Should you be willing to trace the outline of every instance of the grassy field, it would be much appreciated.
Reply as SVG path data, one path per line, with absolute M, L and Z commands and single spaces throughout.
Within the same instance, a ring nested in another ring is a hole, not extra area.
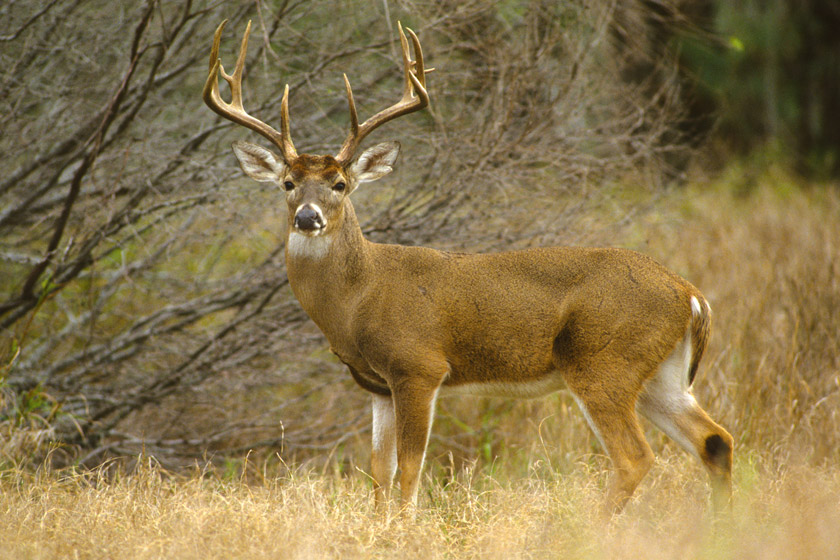
M 351 469 L 277 469 L 276 463 L 244 464 L 226 472 L 199 469 L 191 473 L 169 473 L 146 457 L 127 469 L 114 463 L 86 473 L 10 468 L 0 472 L 0 558 L 400 558 L 840 558 L 840 231 L 840 191 L 835 187 L 804 186 L 771 166 L 755 178 L 741 172 L 670 194 L 625 245 L 646 251 L 692 281 L 706 294 L 714 309 L 714 334 L 695 388 L 700 403 L 736 437 L 732 514 L 713 523 L 708 514 L 709 484 L 700 466 L 659 434 L 649 431 L 658 461 L 622 515 L 605 524 L 597 517 L 608 465 L 576 412 L 562 396 L 508 408 L 492 426 L 509 446 L 489 451 L 490 460 L 448 468 L 447 458 L 431 450 L 417 517 L 413 522 L 375 514 L 364 457 L 354 457 Z M 438 418 L 442 430 L 459 411 L 475 404 L 442 401 Z
M 211 476 L 169 476 L 148 461 L 130 474 L 114 478 L 112 473 L 26 475 L 8 472 L 3 475 L 0 499 L 0 557 L 9 559 L 62 558 L 402 558 L 753 558 L 757 559 L 838 558 L 840 547 L 840 469 L 803 466 L 772 467 L 767 460 L 742 450 L 736 465 L 736 492 L 731 516 L 713 525 L 707 513 L 705 479 L 688 457 L 664 453 L 624 513 L 605 526 L 598 518 L 603 475 L 585 468 L 549 479 L 533 476 L 507 480 L 464 472 L 445 486 L 426 480 L 423 505 L 414 522 L 375 514 L 364 474 L 348 477 L 304 473 L 247 484 L 240 480 L 224 481 Z

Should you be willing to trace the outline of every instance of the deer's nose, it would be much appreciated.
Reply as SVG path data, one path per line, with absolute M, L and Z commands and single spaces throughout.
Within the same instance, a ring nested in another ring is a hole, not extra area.
M 311 205 L 303 205 L 296 213 L 295 216 L 294 224 L 297 229 L 310 232 L 317 231 L 321 229 L 325 226 L 325 222 L 320 210 Z

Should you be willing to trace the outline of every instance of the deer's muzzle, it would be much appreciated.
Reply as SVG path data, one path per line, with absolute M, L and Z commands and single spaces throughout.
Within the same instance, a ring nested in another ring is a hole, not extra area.
M 305 204 L 298 209 L 295 215 L 294 224 L 297 229 L 306 233 L 316 233 L 323 229 L 326 225 L 322 212 L 317 206 L 310 204 Z

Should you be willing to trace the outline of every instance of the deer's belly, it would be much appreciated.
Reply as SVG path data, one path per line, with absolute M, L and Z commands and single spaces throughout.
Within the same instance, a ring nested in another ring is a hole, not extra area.
M 459 382 L 447 378 L 441 389 L 441 395 L 467 395 L 514 398 L 534 398 L 543 396 L 567 388 L 559 372 L 553 371 L 540 377 L 521 380 L 495 380 Z

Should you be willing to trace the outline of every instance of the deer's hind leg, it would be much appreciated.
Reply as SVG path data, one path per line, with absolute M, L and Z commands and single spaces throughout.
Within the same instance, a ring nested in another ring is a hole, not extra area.
M 639 398 L 638 411 L 685 450 L 701 460 L 709 473 L 712 481 L 714 505 L 720 511 L 731 498 L 731 475 L 733 452 L 733 438 L 726 430 L 712 420 L 696 401 L 690 390 L 688 378 L 690 343 L 688 337 L 679 344 L 654 375 L 645 385 Z
M 610 384 L 603 380 L 612 378 L 580 375 L 581 376 L 566 376 L 566 381 L 591 428 L 612 461 L 613 472 L 605 503 L 605 514 L 610 515 L 621 511 L 654 462 L 653 453 L 645 437 L 635 412 L 636 392 L 615 384 Z

